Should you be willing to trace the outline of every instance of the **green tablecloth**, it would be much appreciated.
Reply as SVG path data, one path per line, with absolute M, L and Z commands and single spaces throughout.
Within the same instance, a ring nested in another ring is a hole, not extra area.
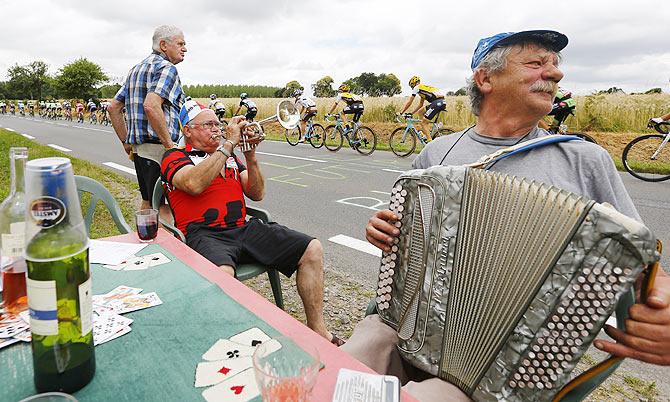
M 92 263 L 94 294 L 103 294 L 120 285 L 144 288 L 143 293 L 155 291 L 164 304 L 124 315 L 134 320 L 130 333 L 95 348 L 97 370 L 93 381 L 73 395 L 80 401 L 179 401 L 204 400 L 200 394 L 205 388 L 194 388 L 195 368 L 202 359 L 202 354 L 220 338 L 228 338 L 255 325 L 272 337 L 279 335 L 277 331 L 222 292 L 220 288 L 208 281 L 158 245 L 148 245 L 138 255 L 161 252 L 171 259 L 170 263 L 140 271 L 112 271 Z M 31 349 L 29 343 L 19 343 L 0 350 L 0 401 L 17 401 L 36 392 L 34 388 Z

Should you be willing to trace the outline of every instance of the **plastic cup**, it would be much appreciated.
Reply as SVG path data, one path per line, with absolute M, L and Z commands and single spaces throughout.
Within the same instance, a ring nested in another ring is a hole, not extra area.
M 312 346 L 298 346 L 288 337 L 278 337 L 274 340 L 279 343 L 281 349 L 275 350 L 277 343 L 268 341 L 258 346 L 252 358 L 256 379 L 264 402 L 305 402 L 310 400 L 309 395 L 315 383 L 320 367 L 319 352 Z

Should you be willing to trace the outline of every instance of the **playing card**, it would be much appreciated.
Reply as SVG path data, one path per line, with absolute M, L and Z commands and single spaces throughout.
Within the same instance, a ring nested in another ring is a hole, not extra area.
M 21 320 L 10 322 L 11 323 L 0 324 L 0 338 L 10 338 L 30 328 L 30 325 Z
M 122 314 L 162 304 L 162 302 L 155 292 L 151 292 L 146 294 L 129 296 L 119 300 L 115 300 L 108 303 L 107 306 L 113 309 L 116 314 Z
M 25 310 L 21 312 L 18 315 L 25 323 L 30 324 L 30 314 L 29 310 Z
M 0 349 L 18 342 L 20 342 L 20 340 L 15 338 L 8 338 L 6 339 L 0 339 Z
M 230 341 L 238 343 L 244 345 L 251 346 L 255 347 L 262 343 L 271 339 L 270 337 L 257 327 L 255 327 L 240 333 L 229 338 Z
M 130 332 L 131 332 L 131 327 L 127 326 L 129 327 L 124 327 L 120 329 L 114 334 L 108 338 L 105 339 L 100 342 L 95 344 L 95 346 L 108 342 L 126 334 Z
M 127 263 L 126 261 L 123 262 L 117 265 L 113 265 L 105 264 L 103 266 L 104 268 L 116 271 L 118 271 L 122 270 L 126 267 Z
M 21 317 L 18 315 L 12 314 L 6 313 L 8 314 L 2 314 L 0 317 L 0 325 L 12 323 L 16 322 L 21 320 Z
M 172 261 L 163 254 L 159 252 L 157 253 L 150 254 L 142 257 L 145 261 L 147 261 L 150 267 L 154 267 L 165 264 L 170 262 Z
M 31 340 L 32 338 L 30 329 L 27 329 L 22 332 L 17 334 L 12 337 L 15 339 L 17 339 L 24 342 L 31 342 Z
M 203 391 L 202 396 L 209 402 L 229 401 L 246 402 L 260 395 L 260 391 L 256 382 L 254 368 L 248 368 L 239 374 L 231 378 L 225 380 L 219 384 Z
M 208 362 L 202 362 L 197 365 L 195 380 L 195 387 L 202 387 L 214 385 L 226 379 L 231 378 L 248 368 L 252 367 L 252 360 L 251 356 L 244 356 L 244 357 Z
M 213 361 L 236 358 L 246 356 L 252 356 L 255 349 L 255 347 L 247 346 L 225 339 L 219 339 L 202 357 L 204 360 Z
M 97 345 L 102 343 L 122 329 L 129 326 L 134 321 L 131 319 L 117 314 L 113 314 L 98 315 L 94 315 L 93 320 L 93 330 L 94 344 Z
M 126 261 L 126 264 L 124 268 L 124 271 L 142 270 L 150 268 L 149 267 L 149 262 L 142 257 L 135 257 Z
M 105 305 L 112 301 L 122 299 L 126 297 L 136 295 L 142 292 L 143 289 L 139 288 L 135 288 L 123 285 L 122 285 L 103 295 L 100 303 L 97 304 Z

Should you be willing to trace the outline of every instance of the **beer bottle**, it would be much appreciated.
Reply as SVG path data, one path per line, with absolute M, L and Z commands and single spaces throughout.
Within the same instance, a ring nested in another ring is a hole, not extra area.
M 26 266 L 24 258 L 25 234 L 25 213 L 24 172 L 28 154 L 27 147 L 10 147 L 10 174 L 11 180 L 10 194 L 0 205 L 0 254 L 2 258 L 2 266 L 3 300 L 6 311 L 13 314 L 19 313 L 27 308 L 26 283 Z
M 39 392 L 52 391 L 74 392 L 89 383 L 95 373 L 95 366 L 92 324 L 92 294 L 88 237 L 82 216 L 71 164 L 68 158 L 44 158 L 30 161 L 26 166 L 26 249 L 25 253 L 28 273 L 27 286 L 32 336 L 32 348 L 35 386 Z

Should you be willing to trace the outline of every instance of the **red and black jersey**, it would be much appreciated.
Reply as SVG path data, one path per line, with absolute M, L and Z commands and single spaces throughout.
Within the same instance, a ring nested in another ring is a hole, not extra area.
M 204 152 L 187 147 L 186 149 L 172 149 L 167 151 L 162 159 L 161 170 L 161 176 L 166 196 L 175 218 L 175 225 L 185 234 L 199 226 L 230 228 L 244 225 L 246 214 L 244 195 L 240 179 L 240 175 L 246 168 L 235 155 L 228 158 L 222 171 L 203 192 L 195 197 L 173 186 L 172 180 L 176 172 L 186 165 L 196 165 L 210 156 Z

